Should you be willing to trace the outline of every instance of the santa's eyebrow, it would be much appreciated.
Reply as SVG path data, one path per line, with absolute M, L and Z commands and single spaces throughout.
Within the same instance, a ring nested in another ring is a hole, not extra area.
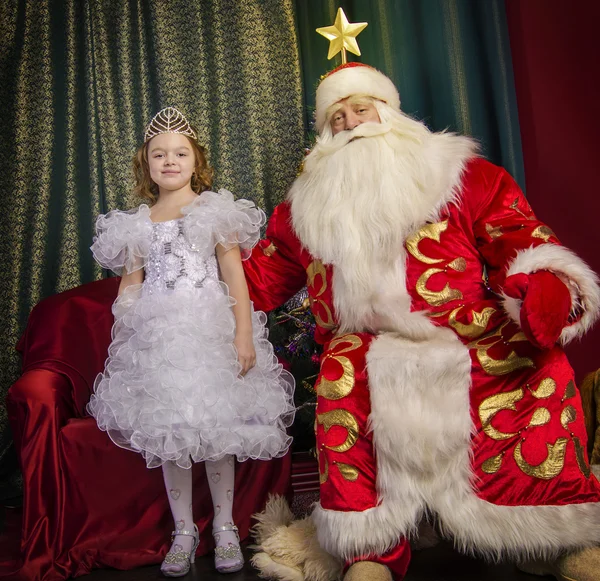
M 371 105 L 374 103 L 375 99 L 369 95 L 353 95 L 346 98 L 347 102 L 350 106 Z M 326 111 L 326 119 L 331 120 L 334 115 L 342 108 L 339 102 L 336 102 L 329 107 Z

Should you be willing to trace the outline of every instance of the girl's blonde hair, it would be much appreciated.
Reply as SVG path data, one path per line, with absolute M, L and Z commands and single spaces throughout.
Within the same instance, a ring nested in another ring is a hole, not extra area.
M 134 190 L 135 195 L 146 199 L 150 201 L 151 205 L 157 201 L 158 197 L 158 188 L 151 178 L 148 161 L 148 141 L 140 147 L 133 158 L 133 168 L 135 184 Z M 192 148 L 195 158 L 195 166 L 191 181 L 191 187 L 193 191 L 199 194 L 206 190 L 211 189 L 214 171 L 212 167 L 208 164 L 206 156 L 206 148 L 199 144 L 196 140 L 186 136 Z

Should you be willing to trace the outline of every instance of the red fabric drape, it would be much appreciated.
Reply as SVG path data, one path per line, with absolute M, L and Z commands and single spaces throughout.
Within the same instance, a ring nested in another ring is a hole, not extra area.
M 113 319 L 110 309 L 118 288 L 118 279 L 110 279 L 82 286 L 44 301 L 33 310 L 25 333 L 19 344 L 23 354 L 23 376 L 10 388 L 7 403 L 11 425 L 24 479 L 21 549 L 19 556 L 11 555 L 8 546 L 0 547 L 4 569 L 19 569 L 13 577 L 29 581 L 62 579 L 87 573 L 94 567 L 109 566 L 124 569 L 160 562 L 169 547 L 172 523 L 160 469 L 148 470 L 140 455 L 116 447 L 85 412 L 94 378 L 103 367 Z M 269 462 L 249 461 L 237 465 L 234 513 L 242 538 L 247 537 L 251 514 L 262 509 L 270 492 L 286 494 L 289 483 L 291 462 L 288 456 Z M 201 535 L 199 555 L 213 548 L 211 533 L 212 505 L 203 465 L 194 466 L 194 512 Z

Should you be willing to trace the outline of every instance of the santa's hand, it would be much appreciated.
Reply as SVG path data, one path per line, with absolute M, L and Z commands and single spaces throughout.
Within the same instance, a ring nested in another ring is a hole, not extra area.
M 535 345 L 544 349 L 549 349 L 554 346 L 568 321 L 571 308 L 571 297 L 567 286 L 552 272 L 545 270 L 541 270 L 531 274 L 517 273 L 506 278 L 503 289 L 505 295 L 522 301 L 520 312 L 520 321 L 521 327 L 527 338 Z

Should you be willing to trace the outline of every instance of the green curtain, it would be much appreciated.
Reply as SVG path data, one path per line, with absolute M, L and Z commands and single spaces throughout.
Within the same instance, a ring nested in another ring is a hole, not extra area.
M 0 307 L 4 329 L 0 337 L 0 397 L 3 402 L 8 388 L 18 375 L 19 361 L 14 348 L 31 308 L 42 298 L 102 276 L 89 251 L 95 216 L 110 209 L 132 207 L 140 202 L 131 197 L 131 159 L 142 138 L 144 128 L 154 113 L 164 106 L 178 106 L 198 129 L 200 141 L 208 146 L 210 160 L 216 170 L 216 187 L 225 187 L 241 197 L 251 198 L 269 213 L 295 177 L 304 142 L 303 99 L 293 0 L 63 0 L 0 0 L 0 99 L 3 105 L 3 121 L 0 125 L 0 163 L 4 204 L 0 225 Z M 11 439 L 4 406 L 0 404 L 0 456 L 7 452 Z
M 390 77 L 399 89 L 402 109 L 412 116 L 423 120 L 434 130 L 450 129 L 479 139 L 485 156 L 495 163 L 504 166 L 524 188 L 524 175 L 518 118 L 504 0 L 296 0 L 296 6 L 306 102 L 306 122 L 311 124 L 316 86 L 321 76 L 341 63 L 340 56 L 327 60 L 329 42 L 315 32 L 315 28 L 333 25 L 338 6 L 343 7 L 349 22 L 369 22 L 357 39 L 362 55 L 357 57 L 348 52 L 348 61 L 357 60 L 375 67 Z

